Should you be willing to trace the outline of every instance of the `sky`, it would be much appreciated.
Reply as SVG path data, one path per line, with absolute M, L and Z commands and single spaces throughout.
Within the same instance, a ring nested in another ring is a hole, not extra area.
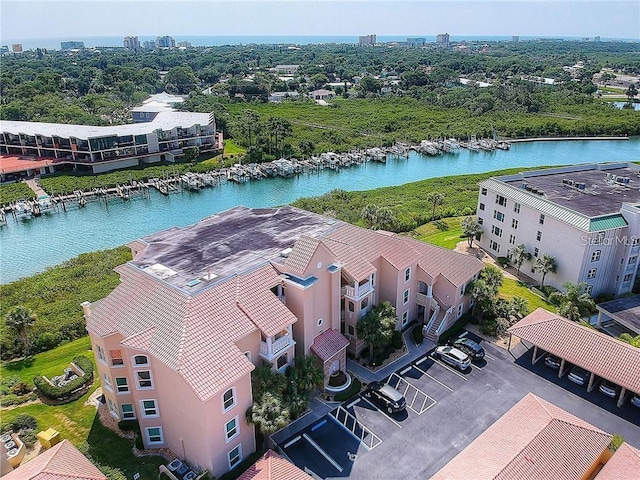
M 143 36 L 171 35 L 176 37 L 190 35 L 359 35 L 375 33 L 381 35 L 433 36 L 447 31 L 450 35 L 578 37 L 591 37 L 640 39 L 640 1 L 612 0 L 574 0 L 570 1 L 544 0 L 533 1 L 527 0 L 347 0 L 343 1 L 321 0 L 175 0 L 171 1 L 137 0 L 0 0 L 0 39 L 5 46 L 10 41 L 51 38 L 81 39 L 85 37 L 138 35 Z

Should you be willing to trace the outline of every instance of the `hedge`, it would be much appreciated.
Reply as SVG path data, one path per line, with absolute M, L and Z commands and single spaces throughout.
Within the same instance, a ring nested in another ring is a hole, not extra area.
M 442 333 L 439 337 L 439 343 L 444 343 L 450 338 L 455 335 L 462 330 L 466 324 L 470 321 L 471 317 L 470 313 L 466 313 L 460 317 L 449 329 Z
M 84 356 L 78 356 L 73 359 L 73 363 L 79 367 L 85 374 L 71 381 L 62 387 L 56 386 L 53 385 L 42 376 L 38 376 L 34 377 L 34 384 L 41 393 L 48 398 L 56 400 L 60 399 L 64 399 L 68 397 L 75 391 L 79 389 L 92 379 L 93 375 L 93 364 L 90 359 Z
M 347 400 L 353 396 L 357 395 L 361 389 L 361 383 L 359 379 L 353 378 L 352 382 L 349 388 L 345 391 L 339 393 L 334 396 L 334 400 L 341 402 Z

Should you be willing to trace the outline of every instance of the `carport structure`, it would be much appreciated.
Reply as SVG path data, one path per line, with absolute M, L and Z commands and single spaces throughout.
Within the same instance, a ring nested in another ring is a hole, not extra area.
M 587 388 L 588 393 L 594 388 L 597 377 L 607 380 L 621 387 L 616 406 L 621 407 L 628 392 L 640 393 L 640 349 L 612 337 L 543 309 L 539 308 L 508 329 L 509 333 L 534 346 L 532 363 L 535 363 L 549 353 L 561 359 L 558 376 L 562 378 L 567 368 L 567 363 L 579 366 L 591 373 Z

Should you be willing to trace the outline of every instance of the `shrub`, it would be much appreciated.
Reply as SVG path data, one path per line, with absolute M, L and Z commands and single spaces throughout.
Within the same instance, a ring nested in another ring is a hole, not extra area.
M 499 266 L 503 268 L 509 265 L 509 258 L 505 256 L 501 256 L 496 258 L 496 260 Z
M 89 358 L 82 356 L 77 356 L 72 361 L 84 372 L 84 376 L 79 376 L 62 387 L 53 385 L 46 380 L 43 376 L 38 376 L 34 377 L 34 384 L 41 393 L 48 398 L 56 400 L 68 398 L 73 392 L 79 389 L 92 379 L 93 375 L 93 364 Z
M 447 330 L 439 336 L 439 342 L 442 343 L 449 339 L 451 337 L 455 335 L 463 329 L 466 324 L 470 321 L 471 317 L 470 313 L 465 313 Z
M 418 345 L 422 344 L 422 343 L 424 339 L 422 328 L 424 326 L 420 325 L 418 325 L 413 328 L 412 333 L 413 338 L 415 343 Z
M 119 422 L 118 423 L 118 428 L 123 431 L 129 431 L 140 432 L 140 428 L 139 423 L 137 420 L 123 420 Z
M 394 349 L 399 349 L 403 347 L 404 345 L 401 332 L 397 330 L 395 330 L 392 335 L 391 344 L 391 345 Z
M 27 430 L 23 430 L 20 434 L 20 438 L 27 448 L 32 448 L 35 444 L 37 439 L 35 430 L 29 429 Z
M 36 420 L 33 416 L 25 414 L 20 414 L 11 421 L 11 427 L 14 432 L 18 432 L 22 430 L 36 430 L 38 425 Z
M 37 336 L 33 344 L 33 350 L 39 352 L 43 352 L 55 348 L 60 342 L 59 336 L 54 333 L 50 332 L 45 332 Z
M 11 386 L 10 390 L 11 394 L 13 394 L 19 396 L 29 393 L 31 389 L 27 383 L 22 381 L 20 381 Z
M 350 387 L 346 390 L 335 395 L 334 400 L 340 402 L 345 401 L 352 397 L 356 395 L 360 392 L 362 386 L 360 380 L 356 378 L 353 378 Z
M 483 334 L 492 336 L 496 336 L 498 328 L 497 322 L 495 318 L 485 317 L 480 322 L 480 329 Z

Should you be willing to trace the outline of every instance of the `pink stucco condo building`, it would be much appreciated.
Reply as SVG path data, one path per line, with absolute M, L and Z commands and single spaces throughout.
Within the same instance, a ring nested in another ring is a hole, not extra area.
M 231 469 L 256 448 L 253 426 L 246 423 L 245 412 L 252 403 L 250 375 L 255 366 L 265 363 L 282 372 L 298 355 L 315 354 L 323 364 L 327 381 L 330 373 L 346 369 L 346 352 L 358 355 L 364 346 L 356 337 L 356 322 L 374 305 L 386 300 L 396 306 L 398 330 L 415 320 L 426 323 L 433 338 L 471 307 L 464 287 L 480 273 L 482 261 L 392 233 L 364 229 L 289 206 L 276 209 L 251 209 L 239 207 L 208 217 L 194 225 L 162 231 L 131 243 L 133 260 L 116 268 L 122 281 L 104 300 L 82 304 L 107 404 L 114 418 L 139 420 L 145 447 L 166 447 L 196 467 L 209 470 L 216 477 Z

